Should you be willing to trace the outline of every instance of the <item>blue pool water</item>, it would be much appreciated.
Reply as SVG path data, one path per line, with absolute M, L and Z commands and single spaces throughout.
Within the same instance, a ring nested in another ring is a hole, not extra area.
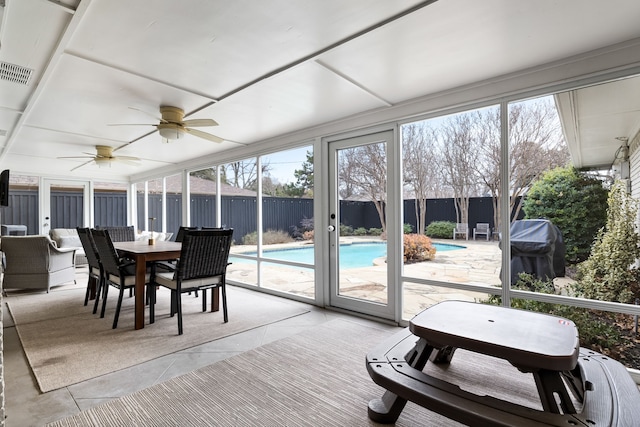
M 372 266 L 374 259 L 386 256 L 386 243 L 354 243 L 340 245 L 340 265 L 342 269 L 365 267 Z M 314 260 L 314 251 L 313 246 L 306 247 L 276 250 L 267 250 L 263 251 L 263 256 L 267 258 L 313 264 Z M 464 248 L 464 246 L 446 244 L 432 243 L 436 248 L 436 253 Z M 255 255 L 255 252 L 251 252 L 246 255 Z

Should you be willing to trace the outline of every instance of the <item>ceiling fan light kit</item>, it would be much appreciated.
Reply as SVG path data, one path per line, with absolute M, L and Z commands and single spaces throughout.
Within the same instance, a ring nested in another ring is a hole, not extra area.
M 157 127 L 159 132 L 162 137 L 167 140 L 177 140 L 183 138 L 186 132 L 183 127 L 176 123 L 161 123 L 157 125 Z
M 113 162 L 119 162 L 134 165 L 138 165 L 140 161 L 140 158 L 129 156 L 113 156 L 113 147 L 102 145 L 96 145 L 96 155 L 87 152 L 85 156 L 57 157 L 64 159 L 86 159 L 93 162 L 100 167 L 110 167 Z M 81 165 L 72 169 L 72 171 L 82 166 Z

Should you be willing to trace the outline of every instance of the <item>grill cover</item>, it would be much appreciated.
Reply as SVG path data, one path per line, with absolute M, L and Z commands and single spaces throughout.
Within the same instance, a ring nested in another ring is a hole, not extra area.
M 541 219 L 515 220 L 510 227 L 511 251 L 511 285 L 516 283 L 520 273 L 529 273 L 543 280 L 550 280 L 556 277 L 565 277 L 565 247 L 560 229 L 548 220 Z

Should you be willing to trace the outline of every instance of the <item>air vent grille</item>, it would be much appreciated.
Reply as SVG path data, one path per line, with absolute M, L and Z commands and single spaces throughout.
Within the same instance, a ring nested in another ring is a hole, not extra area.
M 30 79 L 33 72 L 33 70 L 28 68 L 0 61 L 0 80 L 11 81 L 19 84 L 28 85 Z

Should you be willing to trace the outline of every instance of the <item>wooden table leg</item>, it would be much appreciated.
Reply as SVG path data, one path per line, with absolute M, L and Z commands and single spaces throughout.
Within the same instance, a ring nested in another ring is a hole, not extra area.
M 90 294 L 89 297 L 90 300 L 95 300 L 97 291 L 97 281 L 95 277 L 90 276 L 89 279 Z
M 220 295 L 220 289 L 221 288 L 217 287 L 216 288 L 212 288 L 211 307 L 211 312 L 215 312 L 219 311 Z
M 140 255 L 135 258 L 136 264 L 135 295 L 135 329 L 144 329 L 145 292 L 146 259 L 144 255 Z

